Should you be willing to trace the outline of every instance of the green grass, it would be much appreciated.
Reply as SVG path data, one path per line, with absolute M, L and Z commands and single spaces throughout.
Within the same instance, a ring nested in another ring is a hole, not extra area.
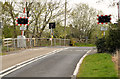
M 97 45 L 93 44 L 83 43 L 75 43 L 75 46 L 86 47 L 95 47 Z
M 78 77 L 118 77 L 117 72 L 116 68 L 115 70 L 115 65 L 112 61 L 111 55 L 106 53 L 99 53 L 101 54 L 96 53 L 98 54 L 88 55 L 83 61 L 83 62 L 80 67 L 79 72 L 77 76 Z
M 0 57 L 2 55 L 7 55 L 7 53 L 0 53 Z

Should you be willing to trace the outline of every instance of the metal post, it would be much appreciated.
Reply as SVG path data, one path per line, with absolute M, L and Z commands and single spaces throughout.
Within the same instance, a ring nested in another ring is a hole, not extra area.
M 7 41 L 7 53 L 8 51 L 8 39 Z
M 54 46 L 56 46 L 56 39 L 54 37 Z
M 23 15 L 25 18 L 25 9 L 24 7 Z M 22 32 L 21 35 L 24 36 L 24 30 L 20 31 Z M 22 27 L 25 27 L 23 24 Z
M 30 49 L 32 46 L 31 42 L 32 44 L 31 37 L 29 41 L 30 41 Z
M 105 36 L 105 30 L 103 35 Z
M 52 27 L 51 29 L 51 47 L 52 45 Z
M 60 39 L 58 39 L 59 41 L 59 46 L 61 44 Z
M 14 40 L 13 38 L 14 42 L 14 49 L 16 50 L 15 38 Z
M 118 5 L 118 21 L 120 17 L 120 0 L 119 0 Z
M 66 13 L 67 7 L 67 0 L 65 0 L 65 21 L 64 25 L 65 23 L 64 28 L 64 39 L 67 39 L 66 38 L 66 15 L 67 11 Z M 65 40 L 64 41 L 64 46 L 65 44 Z

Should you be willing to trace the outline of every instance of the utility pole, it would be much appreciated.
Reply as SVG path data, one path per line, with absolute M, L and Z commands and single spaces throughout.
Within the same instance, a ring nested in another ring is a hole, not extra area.
M 120 17 L 120 0 L 119 1 L 117 5 L 118 5 L 118 21 Z
M 64 30 L 64 45 L 65 45 L 66 33 L 66 17 L 67 11 L 66 13 L 67 7 L 67 0 L 65 0 L 65 17 Z
M 120 26 L 120 0 L 119 1 L 117 4 L 118 6 L 118 26 Z

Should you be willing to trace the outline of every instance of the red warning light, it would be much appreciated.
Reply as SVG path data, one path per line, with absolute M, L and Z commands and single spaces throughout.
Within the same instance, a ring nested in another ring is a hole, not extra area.
M 98 16 L 97 21 L 98 19 L 98 23 L 96 24 L 105 24 L 103 23 L 107 24 L 110 23 L 111 19 L 111 15 L 100 15 L 102 16 L 96 15 Z
M 21 18 L 15 17 L 17 18 L 16 23 L 17 27 L 19 24 L 20 26 L 25 25 L 29 25 L 29 21 L 28 18 L 30 17 L 19 17 Z

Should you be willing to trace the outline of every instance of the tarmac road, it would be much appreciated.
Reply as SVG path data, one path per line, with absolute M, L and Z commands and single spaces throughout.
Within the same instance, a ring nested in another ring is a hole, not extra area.
M 22 78 L 26 79 L 28 78 L 27 77 L 32 77 L 34 79 L 33 77 L 38 77 L 38 79 L 42 79 L 41 78 L 45 79 L 46 76 L 49 79 L 51 78 L 49 77 L 55 77 L 53 78 L 59 79 L 61 77 L 61 79 L 63 79 L 62 77 L 67 77 L 65 78 L 71 77 L 75 69 L 78 62 L 83 55 L 87 53 L 87 51 L 92 50 L 90 49 L 94 49 L 91 47 L 71 47 L 67 49 L 52 55 L 48 56 L 44 58 L 34 62 L 30 64 L 25 66 L 25 67 L 19 69 L 3 77 L 3 78 L 6 77 L 14 77 L 14 78 L 15 79 L 15 77 L 23 77 Z M 26 77 L 26 78 L 25 78 L 24 77 Z

